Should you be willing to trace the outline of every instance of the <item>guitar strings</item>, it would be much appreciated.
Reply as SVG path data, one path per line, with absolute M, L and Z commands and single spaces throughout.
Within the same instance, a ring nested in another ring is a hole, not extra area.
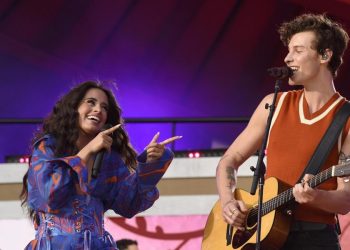
M 262 211 L 262 215 L 265 215 L 274 210 L 283 204 L 293 199 L 292 191 L 292 187 L 279 195 L 263 203 Z M 332 177 L 332 168 L 330 168 L 324 171 L 323 171 L 315 176 L 309 180 L 309 184 L 312 188 Z M 258 208 L 256 207 L 251 210 L 251 212 L 248 216 L 248 220 L 257 216 L 258 212 Z

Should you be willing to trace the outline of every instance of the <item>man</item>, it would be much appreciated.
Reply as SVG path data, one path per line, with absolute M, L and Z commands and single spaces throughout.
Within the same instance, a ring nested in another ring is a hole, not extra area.
M 302 184 L 297 182 L 325 132 L 339 109 L 346 101 L 335 89 L 333 80 L 342 61 L 342 57 L 349 39 L 348 35 L 339 24 L 332 21 L 323 15 L 304 14 L 287 23 L 282 24 L 279 31 L 282 42 L 287 46 L 289 51 L 284 61 L 293 70 L 293 74 L 289 80 L 290 85 L 302 85 L 303 89 L 278 94 L 276 109 L 272 122 L 267 148 L 267 168 L 266 177 L 273 176 L 293 187 L 293 196 L 298 204 L 293 214 L 293 220 L 290 232 L 283 249 L 340 249 L 337 235 L 334 228 L 335 222 L 335 214 L 347 214 L 350 210 L 350 183 L 348 177 L 330 179 L 316 188 L 311 188 L 308 183 L 311 175 L 304 175 Z M 247 207 L 243 201 L 235 199 L 232 192 L 235 188 L 236 182 L 236 171 L 243 162 L 260 148 L 265 131 L 269 111 L 265 107 L 266 103 L 272 104 L 273 93 L 265 97 L 254 112 L 248 125 L 228 149 L 218 164 L 216 177 L 223 219 L 228 223 L 241 230 L 245 230 L 244 224 L 247 214 Z M 334 146 L 325 163 L 322 170 L 350 159 L 350 137 L 349 133 L 350 121 L 348 120 L 339 139 L 338 145 Z
M 137 241 L 129 239 L 121 239 L 117 241 L 116 242 L 117 246 L 119 250 L 138 250 L 138 246 Z

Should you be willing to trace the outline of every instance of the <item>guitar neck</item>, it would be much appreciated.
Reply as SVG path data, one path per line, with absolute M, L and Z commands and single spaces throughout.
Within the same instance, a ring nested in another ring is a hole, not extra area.
M 290 188 L 285 191 L 281 193 L 277 196 L 263 203 L 262 210 L 262 214 L 264 215 L 269 213 L 279 207 L 295 199 L 292 192 L 293 188 Z M 319 173 L 312 178 L 308 181 L 310 187 L 313 188 L 317 186 L 323 182 L 333 177 L 334 176 L 332 172 L 333 168 L 334 167 L 332 167 Z

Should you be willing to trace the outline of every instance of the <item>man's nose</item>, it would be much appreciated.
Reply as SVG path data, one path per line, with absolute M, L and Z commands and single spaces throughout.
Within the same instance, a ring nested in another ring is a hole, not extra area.
M 292 60 L 292 56 L 291 53 L 288 53 L 284 59 L 284 62 L 287 64 L 291 62 L 292 62 L 293 58 Z

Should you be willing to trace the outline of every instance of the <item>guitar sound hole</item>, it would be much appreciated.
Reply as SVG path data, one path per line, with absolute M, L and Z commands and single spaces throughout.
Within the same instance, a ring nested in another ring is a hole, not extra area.
M 247 221 L 246 222 L 247 228 L 251 228 L 255 226 L 257 222 L 257 211 L 256 209 L 252 209 L 252 211 L 251 209 L 247 217 Z

